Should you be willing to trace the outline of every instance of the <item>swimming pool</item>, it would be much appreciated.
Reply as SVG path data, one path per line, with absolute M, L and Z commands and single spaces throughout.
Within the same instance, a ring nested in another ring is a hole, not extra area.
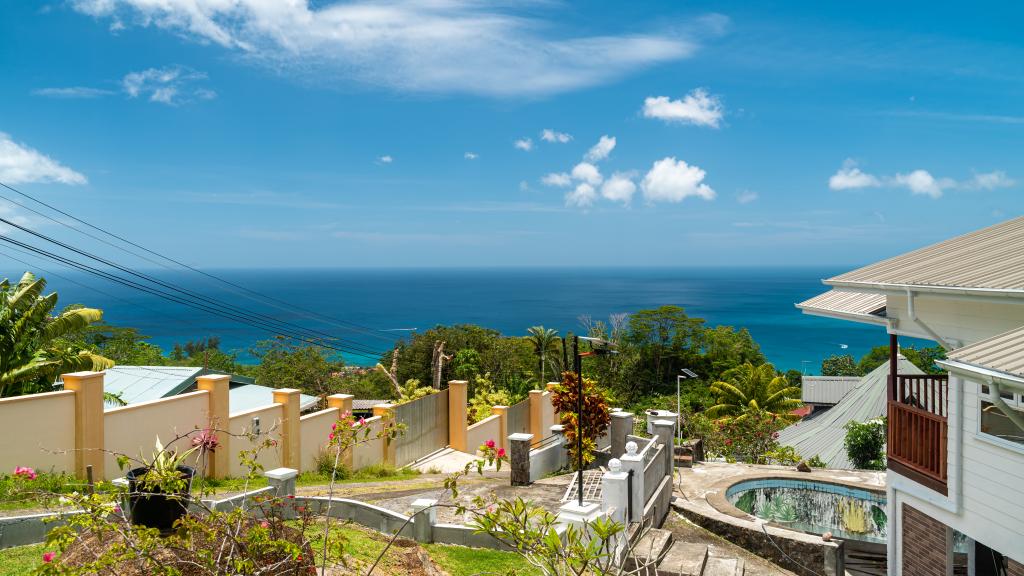
M 882 544 L 886 543 L 886 500 L 884 494 L 827 482 L 807 480 L 765 478 L 742 481 L 727 488 L 726 498 L 730 504 L 744 512 L 791 529 L 818 534 L 830 532 L 837 538 L 857 540 Z

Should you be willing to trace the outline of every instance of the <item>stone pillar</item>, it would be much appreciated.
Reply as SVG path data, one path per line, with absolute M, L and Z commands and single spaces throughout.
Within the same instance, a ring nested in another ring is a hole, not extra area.
M 338 419 L 352 414 L 354 396 L 349 394 L 335 394 L 327 397 L 327 403 L 329 408 L 334 408 L 338 410 Z M 351 470 L 353 465 L 353 447 L 351 446 L 341 454 L 340 464 Z M 358 436 L 357 441 L 363 439 Z
M 609 462 L 607 471 L 602 475 L 602 510 L 612 519 L 620 523 L 625 523 L 629 500 L 628 485 L 628 472 L 623 471 L 621 461 L 613 457 Z
M 633 434 L 634 416 L 631 412 L 618 411 L 611 414 L 610 432 L 611 436 L 611 457 L 617 458 L 624 454 L 628 435 Z
M 533 435 L 524 433 L 516 433 L 508 436 L 507 440 L 510 447 L 509 451 L 511 484 L 513 486 L 522 486 L 529 485 L 531 481 L 530 474 L 530 452 Z
M 665 469 L 666 475 L 671 476 L 674 474 L 674 454 L 675 422 L 668 420 L 655 420 L 653 423 L 654 435 L 658 438 L 658 442 L 664 445 L 663 457 L 665 458 Z
M 298 389 L 273 389 L 273 402 L 282 405 L 282 423 L 280 432 L 281 458 L 281 466 L 298 470 L 301 466 L 301 442 L 300 419 L 300 408 L 301 394 Z
M 211 478 L 223 478 L 229 476 L 230 464 L 230 459 L 234 453 L 231 448 L 231 436 L 228 431 L 230 410 L 229 401 L 230 375 L 205 375 L 197 377 L 197 390 L 209 391 L 208 402 L 208 429 L 216 437 L 218 444 L 217 448 L 212 452 L 207 454 L 207 476 Z
M 507 438 L 508 434 L 507 425 L 507 416 L 508 406 L 492 406 L 492 414 L 499 416 L 499 429 L 497 441 L 498 443 L 498 447 L 509 450 L 509 447 Z
M 394 411 L 395 405 L 391 404 L 381 404 L 373 406 L 373 416 L 381 416 L 382 430 L 386 430 L 389 426 L 393 425 L 394 419 Z M 382 460 L 384 464 L 396 465 L 396 441 L 386 436 L 383 439 L 383 449 Z
M 75 391 L 75 421 L 74 425 L 75 435 L 75 476 L 85 480 L 87 467 L 91 465 L 94 480 L 105 479 L 104 426 L 104 403 L 103 399 L 104 385 L 104 373 L 84 371 L 62 375 L 65 390 Z
M 436 508 L 437 500 L 424 498 L 415 500 L 412 504 L 413 518 L 413 537 L 416 542 L 423 543 L 429 543 L 433 542 L 433 527 L 436 522 Z
M 467 391 L 468 381 L 453 380 L 448 383 L 449 397 L 449 446 L 455 450 L 467 452 Z
M 627 487 L 631 482 L 632 489 L 626 497 L 630 498 L 628 507 L 630 515 L 629 522 L 641 521 L 643 512 L 645 488 L 644 483 L 644 466 L 643 457 L 638 452 L 638 446 L 634 441 L 628 441 L 625 447 L 625 454 L 621 456 L 620 461 L 623 472 L 627 474 Z M 633 476 L 630 483 L 629 477 L 630 472 Z

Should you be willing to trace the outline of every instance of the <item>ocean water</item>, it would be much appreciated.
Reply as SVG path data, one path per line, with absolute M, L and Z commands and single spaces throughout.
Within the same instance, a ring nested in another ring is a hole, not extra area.
M 193 273 L 147 272 L 174 284 L 282 320 L 345 339 L 371 351 L 383 351 L 412 328 L 423 330 L 438 324 L 471 323 L 494 328 L 507 335 L 524 335 L 528 327 L 540 324 L 561 331 L 579 331 L 581 314 L 602 320 L 615 313 L 628 313 L 669 304 L 683 306 L 689 315 L 704 318 L 710 323 L 747 328 L 776 367 L 817 373 L 822 359 L 837 352 L 858 355 L 887 342 L 884 328 L 804 315 L 793 304 L 827 290 L 820 280 L 847 269 L 795 268 L 692 268 L 648 269 L 632 268 L 542 269 L 265 269 L 229 269 L 210 272 L 245 287 L 342 322 L 320 320 L 286 305 L 283 309 L 247 298 L 243 293 Z M 135 327 L 166 351 L 175 343 L 208 336 L 220 336 L 222 349 L 246 351 L 255 341 L 272 336 L 272 332 L 240 324 L 73 271 L 55 270 L 65 278 L 48 275 L 49 289 L 59 291 L 61 305 L 79 303 L 103 309 L 108 323 Z M 0 273 L 17 278 L 22 271 L 6 262 Z M 350 364 L 373 364 L 367 357 L 345 355 Z M 371 330 L 353 330 L 344 323 L 353 323 Z

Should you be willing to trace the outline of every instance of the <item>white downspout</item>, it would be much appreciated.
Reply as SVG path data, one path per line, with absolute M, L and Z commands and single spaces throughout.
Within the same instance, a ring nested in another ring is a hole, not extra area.
M 989 377 L 987 383 L 990 389 L 991 401 L 1011 422 L 1021 430 L 1024 431 L 1024 415 L 1008 406 L 1002 398 L 1000 392 L 1000 385 L 995 382 L 993 378 Z
M 948 342 L 930 327 L 921 321 L 917 316 L 915 306 L 915 292 L 908 288 L 906 291 L 908 302 L 908 318 L 922 329 L 934 340 L 947 351 L 953 350 L 955 347 Z

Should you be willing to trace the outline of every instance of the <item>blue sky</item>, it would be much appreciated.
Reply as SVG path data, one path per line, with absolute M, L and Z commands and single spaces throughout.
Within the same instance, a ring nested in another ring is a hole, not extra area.
M 455 0 L 381 2 L 170 0 L 92 0 L 49 2 L 0 1 L 0 180 L 154 249 L 203 267 L 269 266 L 772 265 L 862 264 L 1021 214 L 1024 183 L 1024 48 L 1019 30 L 1024 7 L 1011 2 L 974 4 L 769 2 L 491 3 Z M 0 215 L 62 238 L 83 240 L 0 199 Z

